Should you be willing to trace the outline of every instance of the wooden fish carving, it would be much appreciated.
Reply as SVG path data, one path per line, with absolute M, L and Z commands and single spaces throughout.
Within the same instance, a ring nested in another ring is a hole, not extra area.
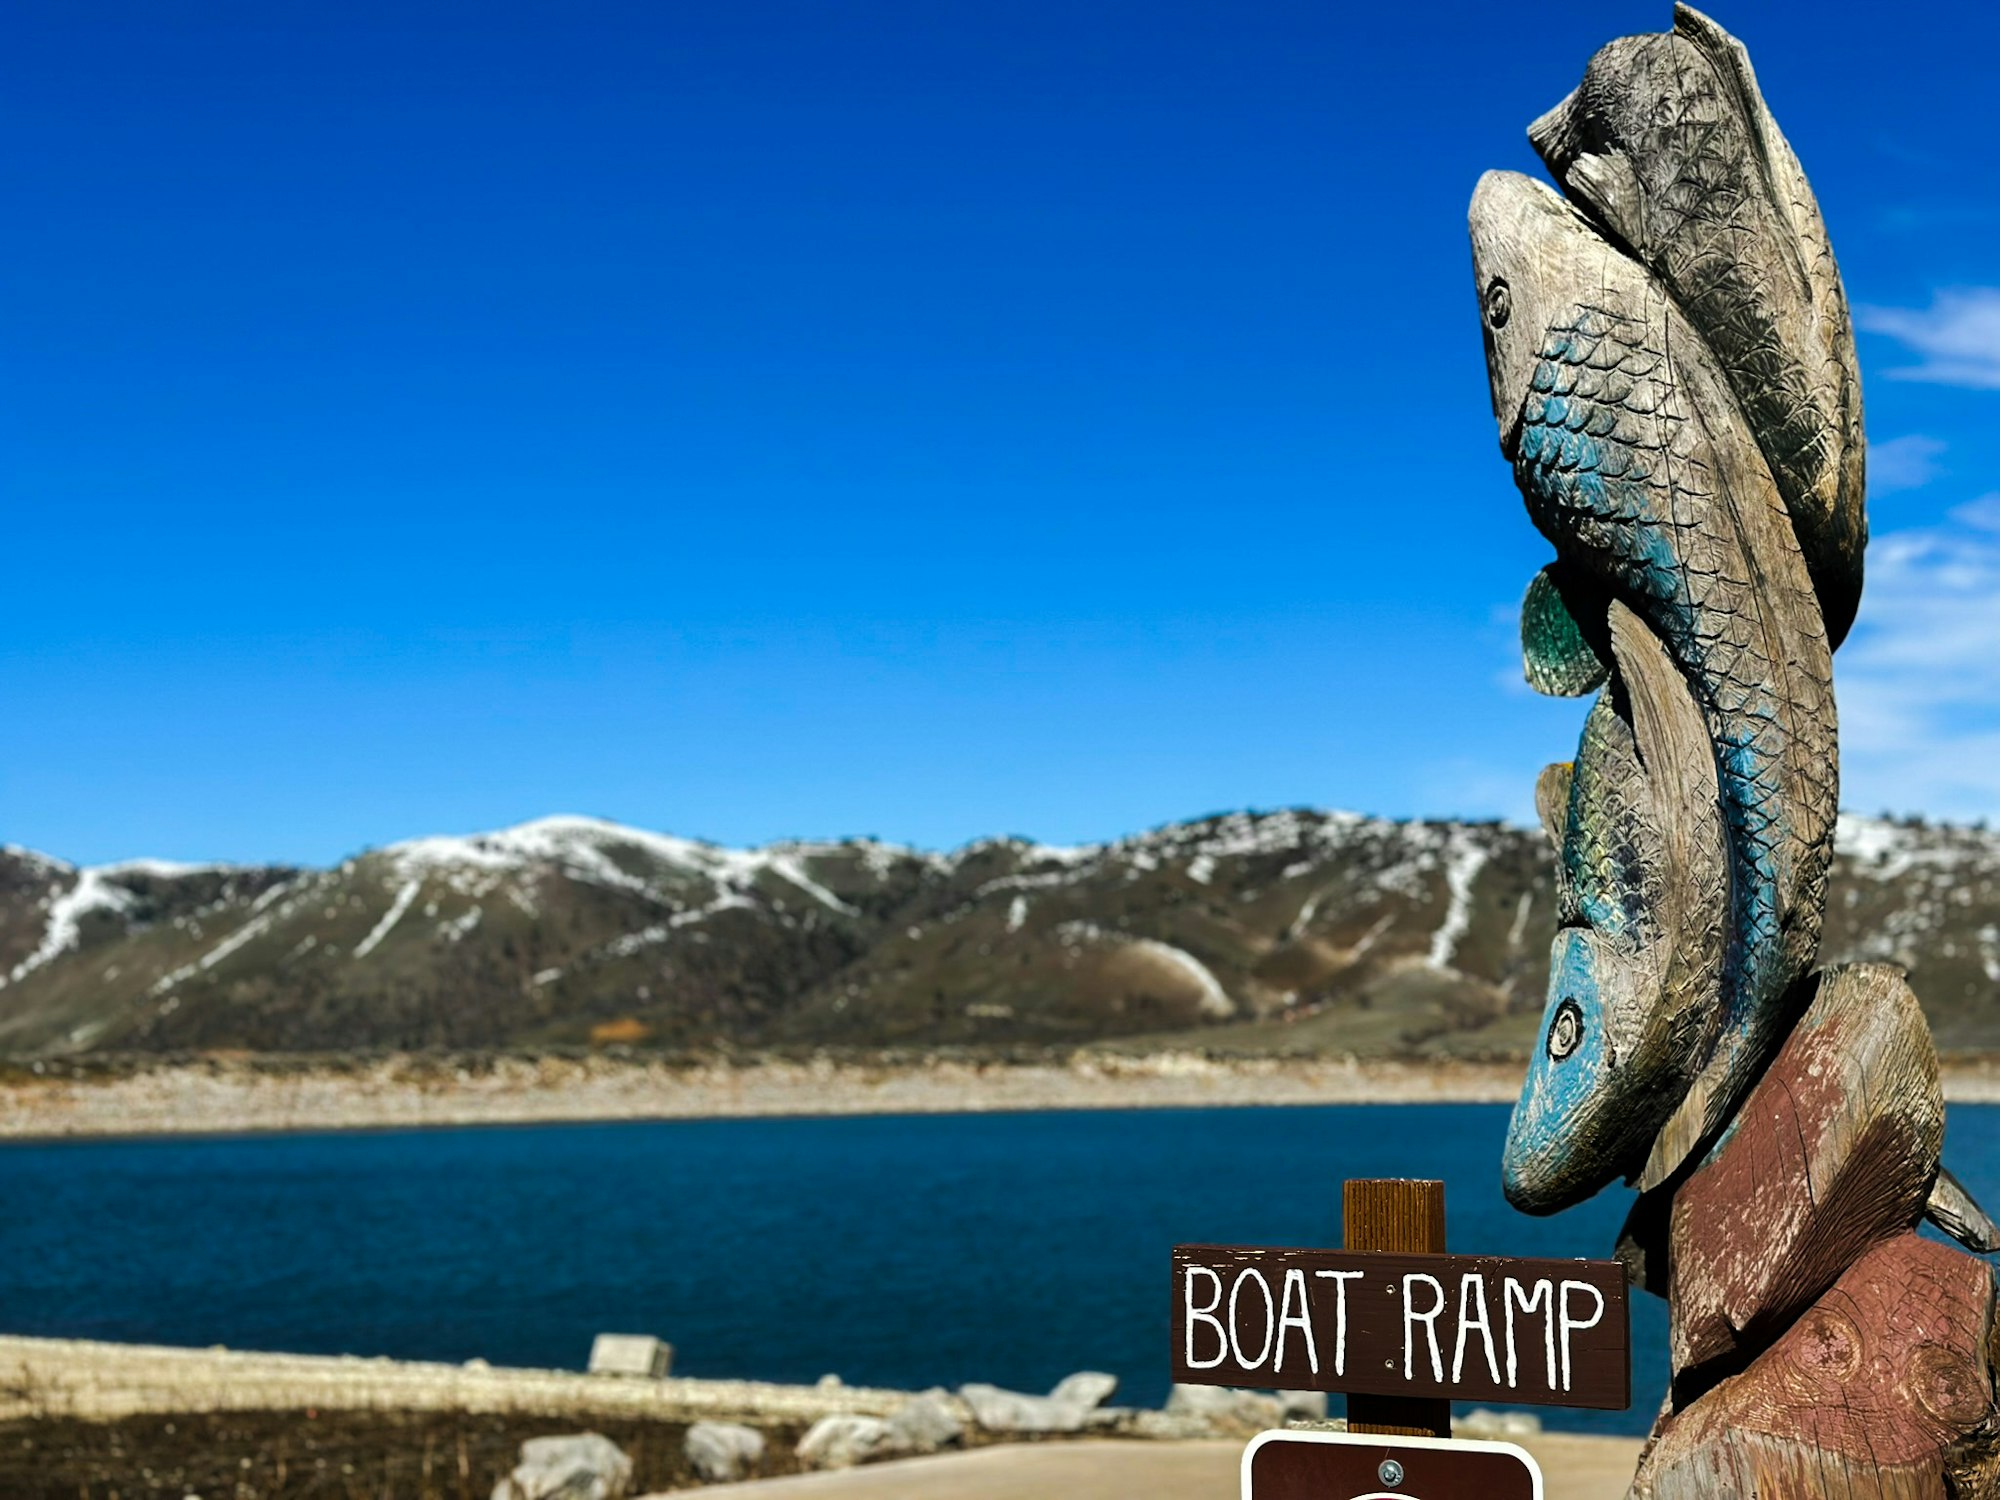
M 1867 530 L 1861 390 L 1850 314 L 1818 204 L 1794 154 L 1766 108 L 1745 48 L 1701 12 L 1680 4 L 1672 32 L 1614 39 L 1593 57 L 1577 90 L 1529 128 L 1530 139 L 1566 192 L 1660 279 L 1717 358 L 1786 502 L 1822 607 L 1831 647 L 1843 639 L 1859 605 Z
M 1609 643 L 1617 674 L 1590 711 L 1575 764 L 1546 771 L 1536 791 L 1549 823 L 1561 797 L 1559 931 L 1553 945 L 1543 1036 L 1510 1122 L 1503 1160 L 1503 1186 L 1510 1201 L 1527 1212 L 1553 1212 L 1585 1197 L 1643 1162 L 1666 1118 L 1681 1102 L 1717 1020 L 1727 882 L 1717 779 L 1704 720 L 1680 672 L 1642 621 L 1615 601 L 1608 610 Z
M 1743 414 L 1705 345 L 1652 274 L 1605 239 L 1555 192 L 1517 173 L 1486 173 L 1474 194 L 1470 222 L 1495 420 L 1531 517 L 1563 562 L 1627 606 L 1658 637 L 1687 682 L 1705 721 L 1727 836 L 1729 883 L 1726 948 L 1715 1029 L 1692 1083 L 1640 1176 L 1645 1185 L 1661 1180 L 1729 1118 L 1791 1015 L 1787 996 L 1816 956 L 1837 799 L 1836 731 L 1829 642 L 1812 582 L 1781 495 Z

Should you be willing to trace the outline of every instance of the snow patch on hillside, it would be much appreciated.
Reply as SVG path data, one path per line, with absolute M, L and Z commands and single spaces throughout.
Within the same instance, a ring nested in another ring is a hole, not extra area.
M 390 906 L 379 921 L 352 951 L 351 958 L 359 960 L 374 950 L 397 924 L 407 911 L 421 889 L 421 878 L 414 878 L 406 881 L 398 891 Z
M 287 903 L 265 910 L 224 939 L 194 962 L 180 967 L 164 976 L 152 986 L 151 993 L 157 995 L 164 994 L 186 979 L 198 973 L 208 971 L 266 931 L 276 919 L 289 913 L 292 903 Z
M 45 899 L 46 922 L 40 944 L 0 979 L 0 989 L 18 981 L 79 945 L 82 919 L 95 912 L 126 913 L 137 903 L 137 895 L 125 882 L 133 878 L 170 879 L 236 868 L 217 864 L 191 864 L 152 859 L 138 859 L 82 868 L 67 866 L 46 856 L 8 846 L 7 852 L 33 859 L 39 867 L 55 874 L 74 873 L 76 882 L 68 889 Z
M 1951 872 L 1984 861 L 1993 863 L 2000 854 L 2000 840 L 1982 831 L 1952 827 L 1912 825 L 1842 813 L 1836 824 L 1836 850 L 1850 860 L 1855 874 L 1883 881 L 1894 880 L 1920 864 Z
M 1181 948 L 1157 940 L 1141 938 L 1131 940 L 1131 947 L 1163 960 L 1193 980 L 1199 990 L 1199 1007 L 1204 1014 L 1224 1018 L 1235 1014 L 1235 1007 L 1217 978 L 1205 964 Z
M 1488 858 L 1488 851 L 1456 827 L 1451 833 L 1451 848 L 1446 858 L 1444 872 L 1449 898 L 1446 914 L 1433 936 L 1428 955 L 1429 964 L 1438 968 L 1450 968 L 1458 944 L 1470 926 L 1472 892 L 1475 879 Z
M 449 877 L 470 870 L 513 873 L 553 864 L 575 878 L 664 900 L 655 883 L 622 867 L 610 854 L 613 849 L 635 850 L 657 865 L 699 876 L 738 894 L 746 893 L 761 876 L 772 875 L 788 882 L 815 901 L 843 915 L 855 915 L 854 908 L 809 876 L 801 859 L 842 847 L 837 845 L 774 845 L 764 849 L 741 850 L 643 830 L 587 816 L 562 815 L 540 819 L 494 832 L 462 836 L 430 836 L 389 846 L 382 854 L 408 879 L 433 870 Z

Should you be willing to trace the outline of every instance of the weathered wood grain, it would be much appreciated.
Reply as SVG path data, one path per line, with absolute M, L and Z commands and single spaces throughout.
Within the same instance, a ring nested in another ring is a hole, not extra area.
M 1630 1401 L 1630 1334 L 1626 1277 L 1619 1262 L 1233 1245 L 1174 1246 L 1170 1330 L 1173 1377 L 1176 1383 L 1347 1392 L 1352 1430 L 1377 1431 L 1386 1408 L 1407 1419 L 1427 1406 L 1437 1426 L 1446 1426 L 1450 1400 L 1624 1409 Z
M 1503 1160 L 1503 1187 L 1515 1205 L 1539 1213 L 1566 1206 L 1643 1163 L 1667 1117 L 1677 1108 L 1719 1020 L 1718 1002 L 1727 881 L 1717 777 L 1703 716 L 1680 672 L 1649 628 L 1620 601 L 1605 612 L 1615 677 L 1590 711 L 1574 766 L 1544 771 L 1538 801 L 1566 788 L 1558 882 L 1559 931 L 1553 946 L 1543 1048 L 1533 1058 L 1509 1128 Z
M 1931 1190 L 1925 1216 L 1944 1232 L 1968 1248 L 1983 1254 L 2000 1251 L 2000 1228 L 1949 1170 L 1941 1166 Z
M 1900 970 L 1885 964 L 1836 967 L 1819 975 L 1815 996 L 1749 1097 L 1723 1147 L 1681 1187 L 1673 1202 L 1670 1241 L 1673 1292 L 1671 1350 L 1676 1388 L 1699 1384 L 1705 1366 L 1735 1367 L 1773 1341 L 1871 1246 L 1914 1227 L 1924 1214 L 1944 1137 L 1944 1108 L 1934 1047 L 1921 1011 Z
M 1444 1182 L 1426 1179 L 1347 1179 L 1343 1185 L 1343 1244 L 1347 1250 L 1441 1253 L 1446 1249 Z M 1349 1426 L 1351 1431 L 1441 1437 L 1451 1436 L 1450 1400 L 1387 1394 L 1354 1394 L 1349 1397 Z
M 1572 765 L 1548 768 L 1536 785 L 1537 812 L 1561 854 L 1544 1048 L 1532 1059 L 1503 1156 L 1503 1188 L 1517 1208 L 1550 1213 L 1626 1172 L 1641 1190 L 1617 1246 L 1632 1283 L 1669 1298 L 1674 1381 L 1631 1488 L 1638 1500 L 2000 1496 L 2000 1348 L 1990 1267 L 1913 1232 L 1926 1217 L 1968 1247 L 2000 1247 L 2000 1228 L 1940 1165 L 1945 1117 L 1934 1046 L 1902 972 L 1855 964 L 1814 976 L 1839 784 L 1830 655 L 1855 617 L 1866 537 L 1861 391 L 1848 306 L 1817 201 L 1766 105 L 1743 46 L 1701 13 L 1679 4 L 1672 33 L 1615 39 L 1592 58 L 1579 89 L 1531 127 L 1530 138 L 1575 205 L 1517 174 L 1487 173 L 1474 196 L 1471 227 L 1494 416 L 1531 517 L 1558 553 L 1523 601 L 1523 666 L 1537 690 L 1573 696 L 1608 678 Z
M 1788 1019 L 1784 999 L 1816 955 L 1836 802 L 1836 749 L 1830 654 L 1818 601 L 1780 492 L 1714 357 L 1657 280 L 1550 190 L 1518 174 L 1487 173 L 1475 192 L 1470 219 L 1496 422 L 1531 517 L 1566 563 L 1627 605 L 1660 638 L 1702 709 L 1728 830 L 1731 896 L 1724 978 L 1712 1048 L 1644 1170 L 1647 1185 L 1665 1179 L 1732 1114 Z
M 1748 418 L 1798 533 L 1833 644 L 1845 636 L 1859 601 L 1866 534 L 1861 389 L 1849 310 L 1816 198 L 1763 99 L 1745 48 L 1711 19 L 1682 4 L 1672 32 L 1617 38 L 1591 58 L 1579 88 L 1530 127 L 1529 137 L 1558 181 L 1664 282 L 1716 358 Z
M 1872 1248 L 1756 1361 L 1662 1423 L 1635 1479 L 1632 1495 L 1666 1500 L 1946 1500 L 1950 1474 L 1977 1475 L 1982 1458 L 1975 1440 L 1995 1422 L 1996 1402 L 1989 1348 L 1994 1289 L 1990 1267 L 1959 1250 L 1904 1233 Z

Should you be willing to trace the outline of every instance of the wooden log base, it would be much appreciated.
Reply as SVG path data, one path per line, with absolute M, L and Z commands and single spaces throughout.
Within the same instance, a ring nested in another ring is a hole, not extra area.
M 1739 1369 L 1780 1335 L 1871 1246 L 1914 1227 L 1922 1217 L 1938 1168 L 1944 1133 L 1944 1107 L 1934 1046 L 1920 1008 L 1900 969 L 1861 963 L 1821 973 L 1814 997 L 1746 1102 L 1726 1143 L 1675 1195 L 1671 1213 L 1672 1321 L 1671 1350 L 1677 1406 L 1713 1382 L 1704 1368 Z
M 1957 1500 L 1994 1496 L 1994 1433 L 1999 1426 L 1992 1359 L 1993 1273 L 1984 1262 L 1908 1231 L 1872 1248 L 1776 1342 L 1741 1373 L 1724 1380 L 1678 1415 L 1662 1418 L 1630 1493 L 1642 1500 Z

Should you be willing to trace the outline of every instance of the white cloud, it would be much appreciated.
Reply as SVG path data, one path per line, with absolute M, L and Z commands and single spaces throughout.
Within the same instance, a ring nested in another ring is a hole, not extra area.
M 1881 534 L 1869 546 L 1866 589 L 1856 631 L 1835 660 L 1842 746 L 1843 804 L 1863 812 L 1892 808 L 1960 819 L 2000 816 L 2000 494 L 1958 508 L 1942 526 Z
M 2000 288 L 1970 288 L 1938 291 L 1929 309 L 1862 307 L 1855 311 L 1859 327 L 1897 339 L 1921 358 L 1920 364 L 1884 372 L 1890 377 L 1988 389 L 2000 389 Z
M 2000 532 L 2000 492 L 1992 492 L 1954 508 L 1950 513 L 1951 518 L 1963 524 L 1983 531 Z
M 1937 459 L 1948 446 L 1938 439 L 1919 434 L 1913 434 L 1878 443 L 1870 441 L 1867 446 L 1867 478 L 1869 493 L 1878 494 L 1920 488 L 1939 475 Z

